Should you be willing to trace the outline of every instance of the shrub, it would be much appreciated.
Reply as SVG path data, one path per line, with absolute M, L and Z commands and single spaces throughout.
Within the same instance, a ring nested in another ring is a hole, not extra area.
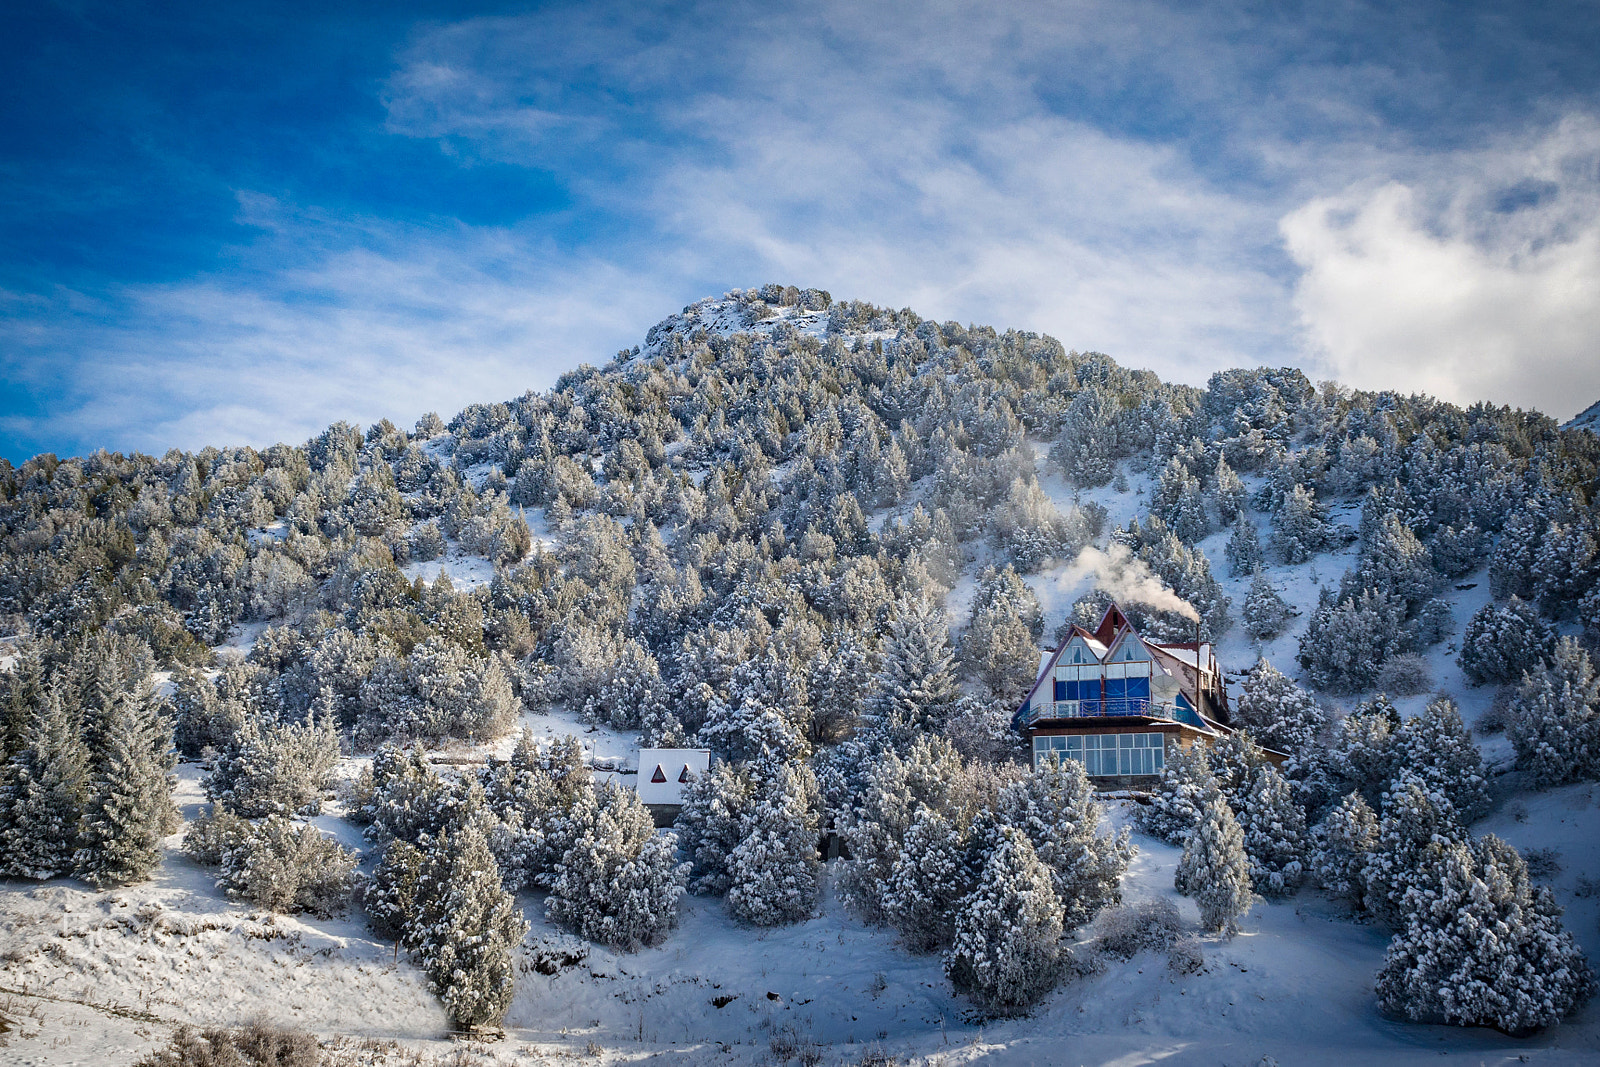
M 1182 929 L 1178 908 L 1170 901 L 1162 899 L 1109 909 L 1102 916 L 1099 923 L 1101 949 L 1110 955 L 1127 960 L 1141 951 L 1165 951 L 1173 947 Z
M 1424 692 L 1433 687 L 1433 677 L 1431 669 L 1426 660 L 1419 654 L 1409 653 L 1393 657 L 1384 664 L 1378 675 L 1378 689 L 1400 696 L 1409 696 Z

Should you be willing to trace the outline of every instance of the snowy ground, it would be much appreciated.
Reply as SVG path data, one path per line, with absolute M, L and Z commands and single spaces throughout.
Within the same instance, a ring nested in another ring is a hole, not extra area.
M 1600 1063 L 1600 1009 L 1592 1006 L 1573 1021 L 1530 1039 L 1405 1023 L 1379 1015 L 1371 991 L 1387 940 L 1381 928 L 1353 923 L 1313 892 L 1276 905 L 1258 901 L 1235 940 L 1205 939 L 1206 969 L 1188 977 L 1171 972 L 1164 957 L 1150 952 L 1064 985 L 1028 1019 L 983 1023 L 949 992 L 936 958 L 908 955 L 883 931 L 866 928 L 843 913 L 830 891 L 816 919 L 765 933 L 735 925 L 716 898 L 686 899 L 681 927 L 663 947 L 627 956 L 589 945 L 587 958 L 550 977 L 522 967 L 504 1041 L 494 1050 L 507 1063 L 573 1058 L 595 1062 L 778 1063 L 774 1049 L 815 1047 L 822 1063 L 859 1063 L 872 1049 L 924 1064 L 1261 1064 L 1411 1064 L 1464 1055 L 1469 1063 Z M 218 1024 L 264 1017 L 320 1033 L 396 1039 L 415 1049 L 449 1050 L 444 1018 L 417 971 L 352 920 L 322 921 L 266 915 L 221 899 L 207 874 L 176 852 L 176 837 L 156 879 L 144 886 L 101 894 L 70 881 L 0 885 L 0 1011 L 19 1023 L 0 1048 L 0 1063 L 127 1065 L 181 1022 Z M 1592 956 L 1599 950 L 1595 898 L 1572 900 L 1580 877 L 1600 860 L 1600 816 L 1595 787 L 1579 786 L 1525 798 L 1481 824 L 1524 848 L 1559 847 L 1565 869 L 1553 880 L 1574 929 Z M 1129 901 L 1172 898 L 1191 927 L 1198 920 L 1192 903 L 1170 888 L 1179 850 L 1139 836 L 1140 853 L 1124 883 Z M 535 940 L 571 940 L 544 924 L 539 900 L 523 898 Z M 360 844 L 354 827 L 327 815 L 317 822 L 349 843 Z M 185 814 L 192 817 L 201 799 L 192 770 L 182 783 Z

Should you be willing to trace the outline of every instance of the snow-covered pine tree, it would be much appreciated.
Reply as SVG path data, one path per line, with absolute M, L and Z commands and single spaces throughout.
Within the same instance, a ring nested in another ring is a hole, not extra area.
M 1600 778 L 1600 680 L 1587 653 L 1575 638 L 1561 637 L 1549 665 L 1541 663 L 1530 666 L 1512 700 L 1507 714 L 1507 733 L 1521 763 L 1531 769 L 1540 783 L 1549 784 Z
M 971 997 L 986 1013 L 1009 1016 L 1024 1011 L 1053 989 L 1061 973 L 1060 939 L 1063 931 L 1062 913 L 1052 888 L 1052 873 L 1038 858 L 1025 833 L 1013 827 L 1000 827 L 973 889 L 958 906 L 953 945 L 944 958 L 945 972 L 956 992 Z
M 1295 754 L 1310 750 L 1326 728 L 1328 720 L 1326 713 L 1309 693 L 1295 684 L 1262 657 L 1246 678 L 1236 708 L 1238 724 L 1248 729 L 1261 744 L 1278 751 Z
M 581 936 L 628 951 L 660 943 L 676 925 L 678 900 L 682 894 L 690 865 L 677 863 L 675 834 L 656 834 L 651 817 L 633 790 L 620 788 L 608 782 L 596 788 L 596 805 L 561 859 L 547 909 L 550 918 L 577 931 Z
M 1286 628 L 1292 615 L 1292 609 L 1258 567 L 1255 572 L 1249 591 L 1241 609 L 1241 616 L 1246 632 L 1257 639 L 1265 639 L 1277 636 Z
M 1176 871 L 1175 886 L 1181 893 L 1194 897 L 1199 908 L 1202 925 L 1207 929 L 1231 935 L 1238 931 L 1238 919 L 1249 910 L 1252 898 L 1251 863 L 1244 846 L 1244 835 L 1223 793 L 1214 786 L 1207 791 L 1202 803 L 1200 819 L 1189 836 Z
M 1491 1027 L 1519 1036 L 1560 1021 L 1591 996 L 1596 986 L 1588 962 L 1561 923 L 1561 910 L 1548 889 L 1531 885 L 1525 863 L 1515 849 L 1489 834 L 1475 842 L 1450 841 L 1439 850 L 1436 874 L 1428 888 L 1408 887 L 1400 907 L 1405 925 L 1391 943 L 1376 985 L 1382 1007 L 1418 1020 Z
M 1376 840 L 1363 869 L 1364 907 L 1395 930 L 1404 925 L 1406 892 L 1413 889 L 1428 891 L 1436 886 L 1441 852 L 1448 843 L 1465 841 L 1468 836 L 1445 793 L 1406 770 L 1385 795 Z
M 1378 818 L 1359 792 L 1352 791 L 1328 812 L 1311 832 L 1310 870 L 1317 883 L 1331 896 L 1357 908 L 1365 907 L 1366 890 L 1365 872 L 1370 854 L 1378 844 Z
M 1063 922 L 1069 927 L 1078 927 L 1091 920 L 1101 909 L 1120 900 L 1120 879 L 1137 850 L 1130 843 L 1128 829 L 1109 835 L 1099 835 L 1100 807 L 1081 763 L 1075 760 L 1059 761 L 1053 755 L 1029 776 L 1004 788 L 993 808 L 999 822 L 1026 832 L 1039 860 L 1051 870 L 1053 887 L 1062 911 Z
M 1326 515 L 1326 510 L 1309 490 L 1297 483 L 1284 498 L 1273 519 L 1271 546 L 1284 564 L 1301 564 L 1320 552 L 1332 547 L 1336 539 L 1335 532 Z
M 1550 658 L 1555 651 L 1556 635 L 1551 626 L 1541 618 L 1536 606 L 1512 595 L 1503 605 L 1488 602 L 1469 621 L 1463 635 L 1459 661 L 1462 669 L 1473 681 L 1496 684 L 1516 681 L 1524 673 Z
M 1152 495 L 1151 514 L 1162 519 L 1179 539 L 1188 544 L 1193 544 L 1204 538 L 1211 530 L 1201 483 L 1178 457 L 1174 456 L 1163 470 Z
M 1407 637 L 1404 627 L 1405 603 L 1398 597 L 1369 589 L 1356 596 L 1346 596 L 1336 600 L 1330 596 L 1322 597 L 1299 642 L 1299 659 L 1313 685 L 1321 689 L 1338 692 L 1357 692 L 1373 685 L 1384 662 L 1403 647 Z
M 1375 589 L 1403 600 L 1410 611 L 1414 610 L 1430 597 L 1440 584 L 1440 577 L 1433 567 L 1431 556 L 1409 527 L 1392 511 L 1385 514 L 1364 542 L 1357 569 L 1345 580 L 1346 592 L 1355 593 L 1368 589 Z
M 820 866 L 816 848 L 818 838 L 817 787 L 809 768 L 802 764 L 766 760 L 753 769 L 751 799 L 739 822 L 740 840 L 729 855 L 727 902 L 729 912 L 739 921 L 758 926 L 773 926 L 798 922 L 810 916 L 816 904 Z
M 453 832 L 442 835 L 430 855 L 423 881 L 425 899 L 416 920 L 414 937 L 425 971 L 456 1027 L 469 1031 L 498 1027 L 510 1005 L 515 980 L 515 952 L 529 929 L 513 897 L 502 888 L 500 872 L 478 820 L 470 820 Z
M 1399 723 L 1397 712 L 1392 718 L 1388 712 L 1392 707 L 1382 693 L 1373 700 L 1357 706 L 1336 725 L 1325 759 L 1326 765 L 1342 791 L 1357 790 L 1372 804 L 1378 804 L 1399 770 L 1400 754 L 1395 735 Z
M 423 900 L 422 880 L 428 865 L 428 854 L 409 842 L 395 839 L 383 847 L 380 859 L 362 896 L 362 904 L 370 926 L 376 934 L 412 949 L 419 947 L 417 940 L 417 920 Z
M 181 819 L 171 796 L 175 758 L 170 722 L 153 707 L 152 694 L 148 690 L 120 693 L 108 710 L 98 751 L 93 754 L 87 802 L 79 830 L 79 846 L 74 859 L 77 875 L 100 886 L 139 882 L 148 877 L 160 861 L 159 840 L 179 828 Z
M 54 687 L 31 710 L 22 732 L 21 745 L 5 766 L 0 781 L 0 874 L 43 880 L 63 874 L 72 869 L 78 829 L 88 794 L 88 753 L 72 717 Z
M 1248 499 L 1248 492 L 1242 481 L 1229 464 L 1225 456 L 1219 454 L 1213 477 L 1215 499 L 1218 515 L 1224 526 L 1229 526 L 1235 523 L 1238 517 L 1245 509 Z
M 916 729 L 936 728 L 943 721 L 959 695 L 952 666 L 954 656 L 941 610 L 921 598 L 900 601 L 890 621 L 884 647 L 883 663 L 865 713 L 869 723 L 883 729 L 901 746 L 908 744 Z
M 1462 820 L 1469 822 L 1485 811 L 1489 801 L 1481 753 L 1464 724 L 1457 706 L 1451 698 L 1441 695 L 1429 703 L 1421 714 L 1404 722 L 1394 736 L 1400 766 L 1444 793 Z
M 1266 564 L 1266 557 L 1256 527 L 1246 514 L 1241 511 L 1233 521 L 1229 538 L 1224 551 L 1229 566 L 1230 576 L 1237 577 L 1258 571 Z
M 884 887 L 882 906 L 888 921 L 900 934 L 903 942 L 914 953 L 932 953 L 953 939 L 956 908 L 967 889 L 962 843 L 958 833 L 940 813 L 919 804 Z
M 1013 706 L 1019 703 L 1031 683 L 1038 656 L 1038 635 L 1042 627 L 1037 599 L 1009 566 L 1001 572 L 989 567 L 981 577 L 969 624 L 961 639 L 961 660 L 966 673 L 983 685 L 985 695 L 992 701 Z
M 1244 834 L 1244 846 L 1250 861 L 1250 876 L 1253 886 L 1265 896 L 1286 896 L 1294 893 L 1304 880 L 1307 838 L 1304 812 L 1295 798 L 1290 785 L 1271 763 L 1265 763 L 1256 769 L 1239 818 Z
M 1134 808 L 1134 824 L 1141 831 L 1169 844 L 1179 845 L 1185 842 L 1200 819 L 1201 807 L 1206 790 L 1214 782 L 1205 746 L 1196 743 L 1187 747 L 1175 746 L 1167 754 L 1162 772 L 1148 803 Z

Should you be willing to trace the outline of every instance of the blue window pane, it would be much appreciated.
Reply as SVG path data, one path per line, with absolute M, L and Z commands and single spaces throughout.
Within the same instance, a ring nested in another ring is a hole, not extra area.
M 1146 700 L 1150 699 L 1150 680 L 1147 676 L 1143 678 L 1131 678 L 1125 680 L 1127 697 Z
M 1054 685 L 1054 699 L 1057 701 L 1072 699 L 1067 695 L 1068 689 L 1068 683 L 1060 680 L 1055 680 Z

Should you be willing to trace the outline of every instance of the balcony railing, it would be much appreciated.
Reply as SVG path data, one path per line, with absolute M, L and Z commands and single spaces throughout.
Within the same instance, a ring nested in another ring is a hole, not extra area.
M 1100 699 L 1096 698 L 1071 701 L 1046 701 L 1032 705 L 1025 717 L 1026 725 L 1042 720 L 1093 717 L 1115 717 L 1138 716 L 1174 720 L 1178 719 L 1177 707 L 1170 703 L 1159 703 L 1147 698 L 1126 698 Z

